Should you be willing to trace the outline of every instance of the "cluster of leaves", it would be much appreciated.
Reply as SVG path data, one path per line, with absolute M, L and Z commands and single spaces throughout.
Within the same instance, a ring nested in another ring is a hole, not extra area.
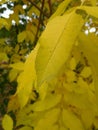
M 98 47 L 97 43 L 98 39 L 97 35 L 98 9 L 96 0 L 68 0 L 60 1 L 50 0 L 46 1 L 28 0 L 20 0 L 22 1 L 13 0 L 14 5 L 13 7 L 14 13 L 10 15 L 8 20 L 1 18 L 4 24 L 0 28 L 6 30 L 7 34 L 7 40 L 6 37 L 2 38 L 1 51 L 1 63 L 3 69 L 7 67 L 9 71 L 7 76 L 12 86 L 13 80 L 15 83 L 17 78 L 17 89 L 14 95 L 10 99 L 8 103 L 7 113 L 4 117 L 2 121 L 2 125 L 5 130 L 45 130 L 49 129 L 54 130 L 97 130 L 98 128 L 98 64 L 97 59 L 98 51 Z M 89 27 L 84 25 L 87 23 L 90 27 L 92 25 L 96 28 L 96 32 L 91 34 L 85 35 L 85 31 Z M 12 29 L 13 27 L 15 32 L 14 39 L 13 41 L 13 37 L 9 34 L 13 33 Z M 27 15 L 30 18 L 26 21 L 21 19 L 27 18 Z M 2 64 L 5 60 L 9 65 Z M 15 25 L 11 24 L 14 18 Z M 14 117 L 9 113 L 14 112 Z M 9 47 L 7 53 L 7 48 L 5 52 L 5 47 Z M 32 48 L 34 48 L 29 55 L 28 54 Z M 26 9 L 22 8 L 25 3 Z M 92 21 L 91 25 L 89 23 L 90 19 Z M 8 43 L 8 37 L 11 40 Z M 44 31 L 40 37 L 40 35 L 43 30 Z M 20 54 L 21 50 L 24 53 Z M 55 11 L 57 7 L 59 8 Z M 16 57 L 13 55 L 18 55 Z
M 40 0 L 9 0 L 11 1 L 5 0 L 1 0 L 0 3 L 0 122 L 2 118 L 2 117 L 6 112 L 7 114 L 7 107 L 9 100 L 10 96 L 16 92 L 17 83 L 16 79 L 19 74 L 23 69 L 23 64 L 26 59 L 26 58 L 30 52 L 34 47 L 40 35 L 44 29 L 46 25 L 48 19 L 53 12 L 54 12 L 61 1 L 59 0 L 60 1 L 53 0 L 55 1 L 45 1 L 43 0 L 43 2 Z M 10 9 L 10 12 L 7 16 L 6 12 L 9 11 Z M 15 68 L 12 68 L 12 67 L 15 63 Z M 0 125 L 0 129 L 2 129 L 1 126 L 1 122 Z M 6 13 L 6 17 L 5 15 Z

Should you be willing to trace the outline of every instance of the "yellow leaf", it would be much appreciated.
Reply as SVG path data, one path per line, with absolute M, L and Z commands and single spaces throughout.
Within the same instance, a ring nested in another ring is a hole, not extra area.
M 9 59 L 6 53 L 2 52 L 0 52 L 0 62 L 8 62 Z
M 49 126 L 48 126 L 46 130 L 59 130 L 59 125 L 57 124 Z M 65 128 L 64 130 L 66 130 Z
M 70 53 L 81 28 L 84 22 L 81 16 L 75 13 L 75 10 L 70 13 L 62 16 L 58 16 L 51 20 L 49 22 L 47 25 L 45 30 L 39 40 L 40 46 L 40 48 L 39 48 L 36 60 L 36 69 L 37 73 L 38 85 L 39 87 L 45 80 L 49 80 L 57 74 L 60 69 L 64 64 L 70 55 Z M 76 28 L 78 29 L 75 29 Z
M 95 90 L 97 101 L 97 105 L 98 103 L 98 62 L 97 58 L 98 54 L 98 40 L 97 36 L 94 35 L 96 34 L 92 34 L 86 35 L 82 33 L 81 32 L 79 39 L 79 49 L 83 51 L 88 60 L 90 65 L 91 65 L 92 73 L 94 77 Z
M 41 100 L 44 100 L 47 94 L 48 89 L 48 85 L 45 81 L 38 89 L 38 92 Z
M 32 106 L 32 110 L 37 111 L 44 111 L 54 107 L 59 103 L 61 99 L 61 95 L 59 95 L 51 94 L 51 95 L 45 98 L 44 100 L 40 101 L 36 101 Z
M 32 128 L 28 126 L 25 126 L 19 129 L 20 130 L 32 130 Z
M 7 29 L 9 29 L 10 25 L 8 23 L 6 19 L 0 18 L 0 29 L 4 27 Z
M 50 130 L 52 128 L 52 130 L 58 130 L 58 126 L 57 125 L 54 125 L 58 119 L 58 117 L 60 113 L 60 109 L 57 108 L 55 108 L 47 112 L 43 117 L 43 118 L 39 120 L 38 124 L 36 126 L 34 130 L 47 130 L 47 129 Z M 54 126 L 53 125 L 54 125 Z M 50 129 L 49 128 L 50 128 Z M 54 128 L 54 129 L 53 129 Z
M 34 38 L 35 38 L 33 33 L 30 31 L 26 31 L 26 33 L 29 41 L 30 40 L 32 42 L 34 42 Z
M 19 72 L 19 71 L 15 69 L 11 69 L 13 70 L 10 70 L 9 74 L 9 78 L 10 82 L 14 81 L 16 79 Z
M 98 18 L 98 7 L 96 6 L 91 7 L 93 6 L 80 6 L 77 8 L 85 10 L 87 14 L 91 15 L 97 18 Z
M 16 12 L 12 13 L 14 14 L 10 14 L 10 19 L 9 17 L 10 21 L 11 23 L 13 19 L 15 21 L 18 26 L 19 22 L 19 14 Z
M 24 31 L 18 34 L 18 42 L 23 42 L 27 37 L 26 31 Z
M 6 113 L 2 121 L 2 126 L 4 130 L 13 130 L 13 121 L 11 117 L 8 115 Z
M 66 127 L 71 130 L 84 130 L 82 123 L 78 117 L 74 114 L 66 109 L 63 109 L 62 114 L 63 124 L 64 122 L 65 127 Z
M 90 128 L 93 123 L 95 114 L 94 111 L 93 111 L 89 109 L 86 109 L 88 110 L 84 110 L 81 114 L 81 117 L 84 125 L 86 129 L 90 129 Z
M 92 73 L 91 68 L 86 66 L 86 68 L 85 66 L 80 75 L 84 77 L 85 78 L 89 77 Z
M 76 65 L 76 61 L 74 57 L 72 57 L 70 61 L 70 69 L 73 70 L 75 69 Z
M 8 105 L 8 109 L 7 107 L 8 111 L 8 112 L 13 111 L 15 111 L 19 109 L 19 104 L 20 106 L 17 95 L 13 95 L 12 97 L 11 95 Z
M 11 64 L 8 66 L 14 69 L 20 70 L 20 71 L 24 69 L 24 63 L 22 62 L 17 62 L 13 64 Z
M 90 0 L 93 6 L 96 6 L 97 0 Z
M 20 47 L 18 43 L 15 47 L 15 53 L 18 53 Z
M 67 130 L 69 129 L 63 126 L 62 127 L 61 125 L 60 130 Z
M 39 47 L 39 45 L 36 46 L 36 47 L 31 53 L 28 57 L 24 65 L 24 71 L 19 75 L 18 79 L 18 83 L 17 92 L 16 92 L 18 95 L 19 100 L 21 107 L 21 108 L 25 106 L 29 98 L 31 93 L 34 86 L 35 80 L 36 82 L 36 77 L 35 64 L 35 60 L 37 51 Z
M 72 0 L 65 0 L 62 2 L 61 3 L 54 14 L 51 16 L 49 20 L 53 19 L 54 17 L 62 15 L 65 11 L 71 1 Z

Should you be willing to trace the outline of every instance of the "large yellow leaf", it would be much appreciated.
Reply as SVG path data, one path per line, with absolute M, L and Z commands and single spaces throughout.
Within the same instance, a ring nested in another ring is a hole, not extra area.
M 89 62 L 91 66 L 94 78 L 95 88 L 95 89 L 97 100 L 98 103 L 98 37 L 93 34 L 86 35 L 82 33 L 81 34 L 79 38 L 79 49 L 83 51 Z
M 76 14 L 75 11 L 73 11 L 70 13 L 62 16 L 58 16 L 51 20 L 49 22 L 46 27 L 46 29 L 43 33 L 39 40 L 40 46 L 40 48 L 39 48 L 36 60 L 36 68 L 37 74 L 38 86 L 40 86 L 45 80 L 49 80 L 50 79 L 55 75 L 57 74 L 59 70 L 66 61 L 68 58 L 72 49 L 74 43 L 79 33 L 84 22 L 81 16 L 81 15 Z M 75 29 L 76 28 L 78 29 Z

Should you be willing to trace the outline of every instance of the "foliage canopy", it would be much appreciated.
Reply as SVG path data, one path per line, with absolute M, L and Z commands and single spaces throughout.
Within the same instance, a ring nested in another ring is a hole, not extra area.
M 0 107 L 2 122 L 2 128 L 5 130 L 70 130 L 98 130 L 98 62 L 97 58 L 98 52 L 98 33 L 97 29 L 98 21 L 98 8 L 96 0 L 1 0 L 0 3 L 1 4 L 0 9 L 1 13 L 0 22 L 0 82 L 1 108 Z M 13 12 L 7 17 L 9 18 L 4 18 L 3 13 L 6 9 L 6 8 L 11 10 Z M 94 31 L 90 32 L 92 28 Z M 3 114 L 5 116 L 2 118 Z

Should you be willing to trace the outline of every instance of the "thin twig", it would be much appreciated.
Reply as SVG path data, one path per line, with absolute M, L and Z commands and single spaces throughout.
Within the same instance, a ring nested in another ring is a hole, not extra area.
M 52 13 L 52 5 L 51 0 L 48 0 L 49 7 L 50 11 L 50 17 Z
M 42 0 L 42 4 L 40 12 L 39 21 L 38 23 L 37 30 L 35 37 L 35 45 L 38 38 L 38 35 L 40 27 L 42 17 L 43 13 L 43 11 L 45 0 Z

